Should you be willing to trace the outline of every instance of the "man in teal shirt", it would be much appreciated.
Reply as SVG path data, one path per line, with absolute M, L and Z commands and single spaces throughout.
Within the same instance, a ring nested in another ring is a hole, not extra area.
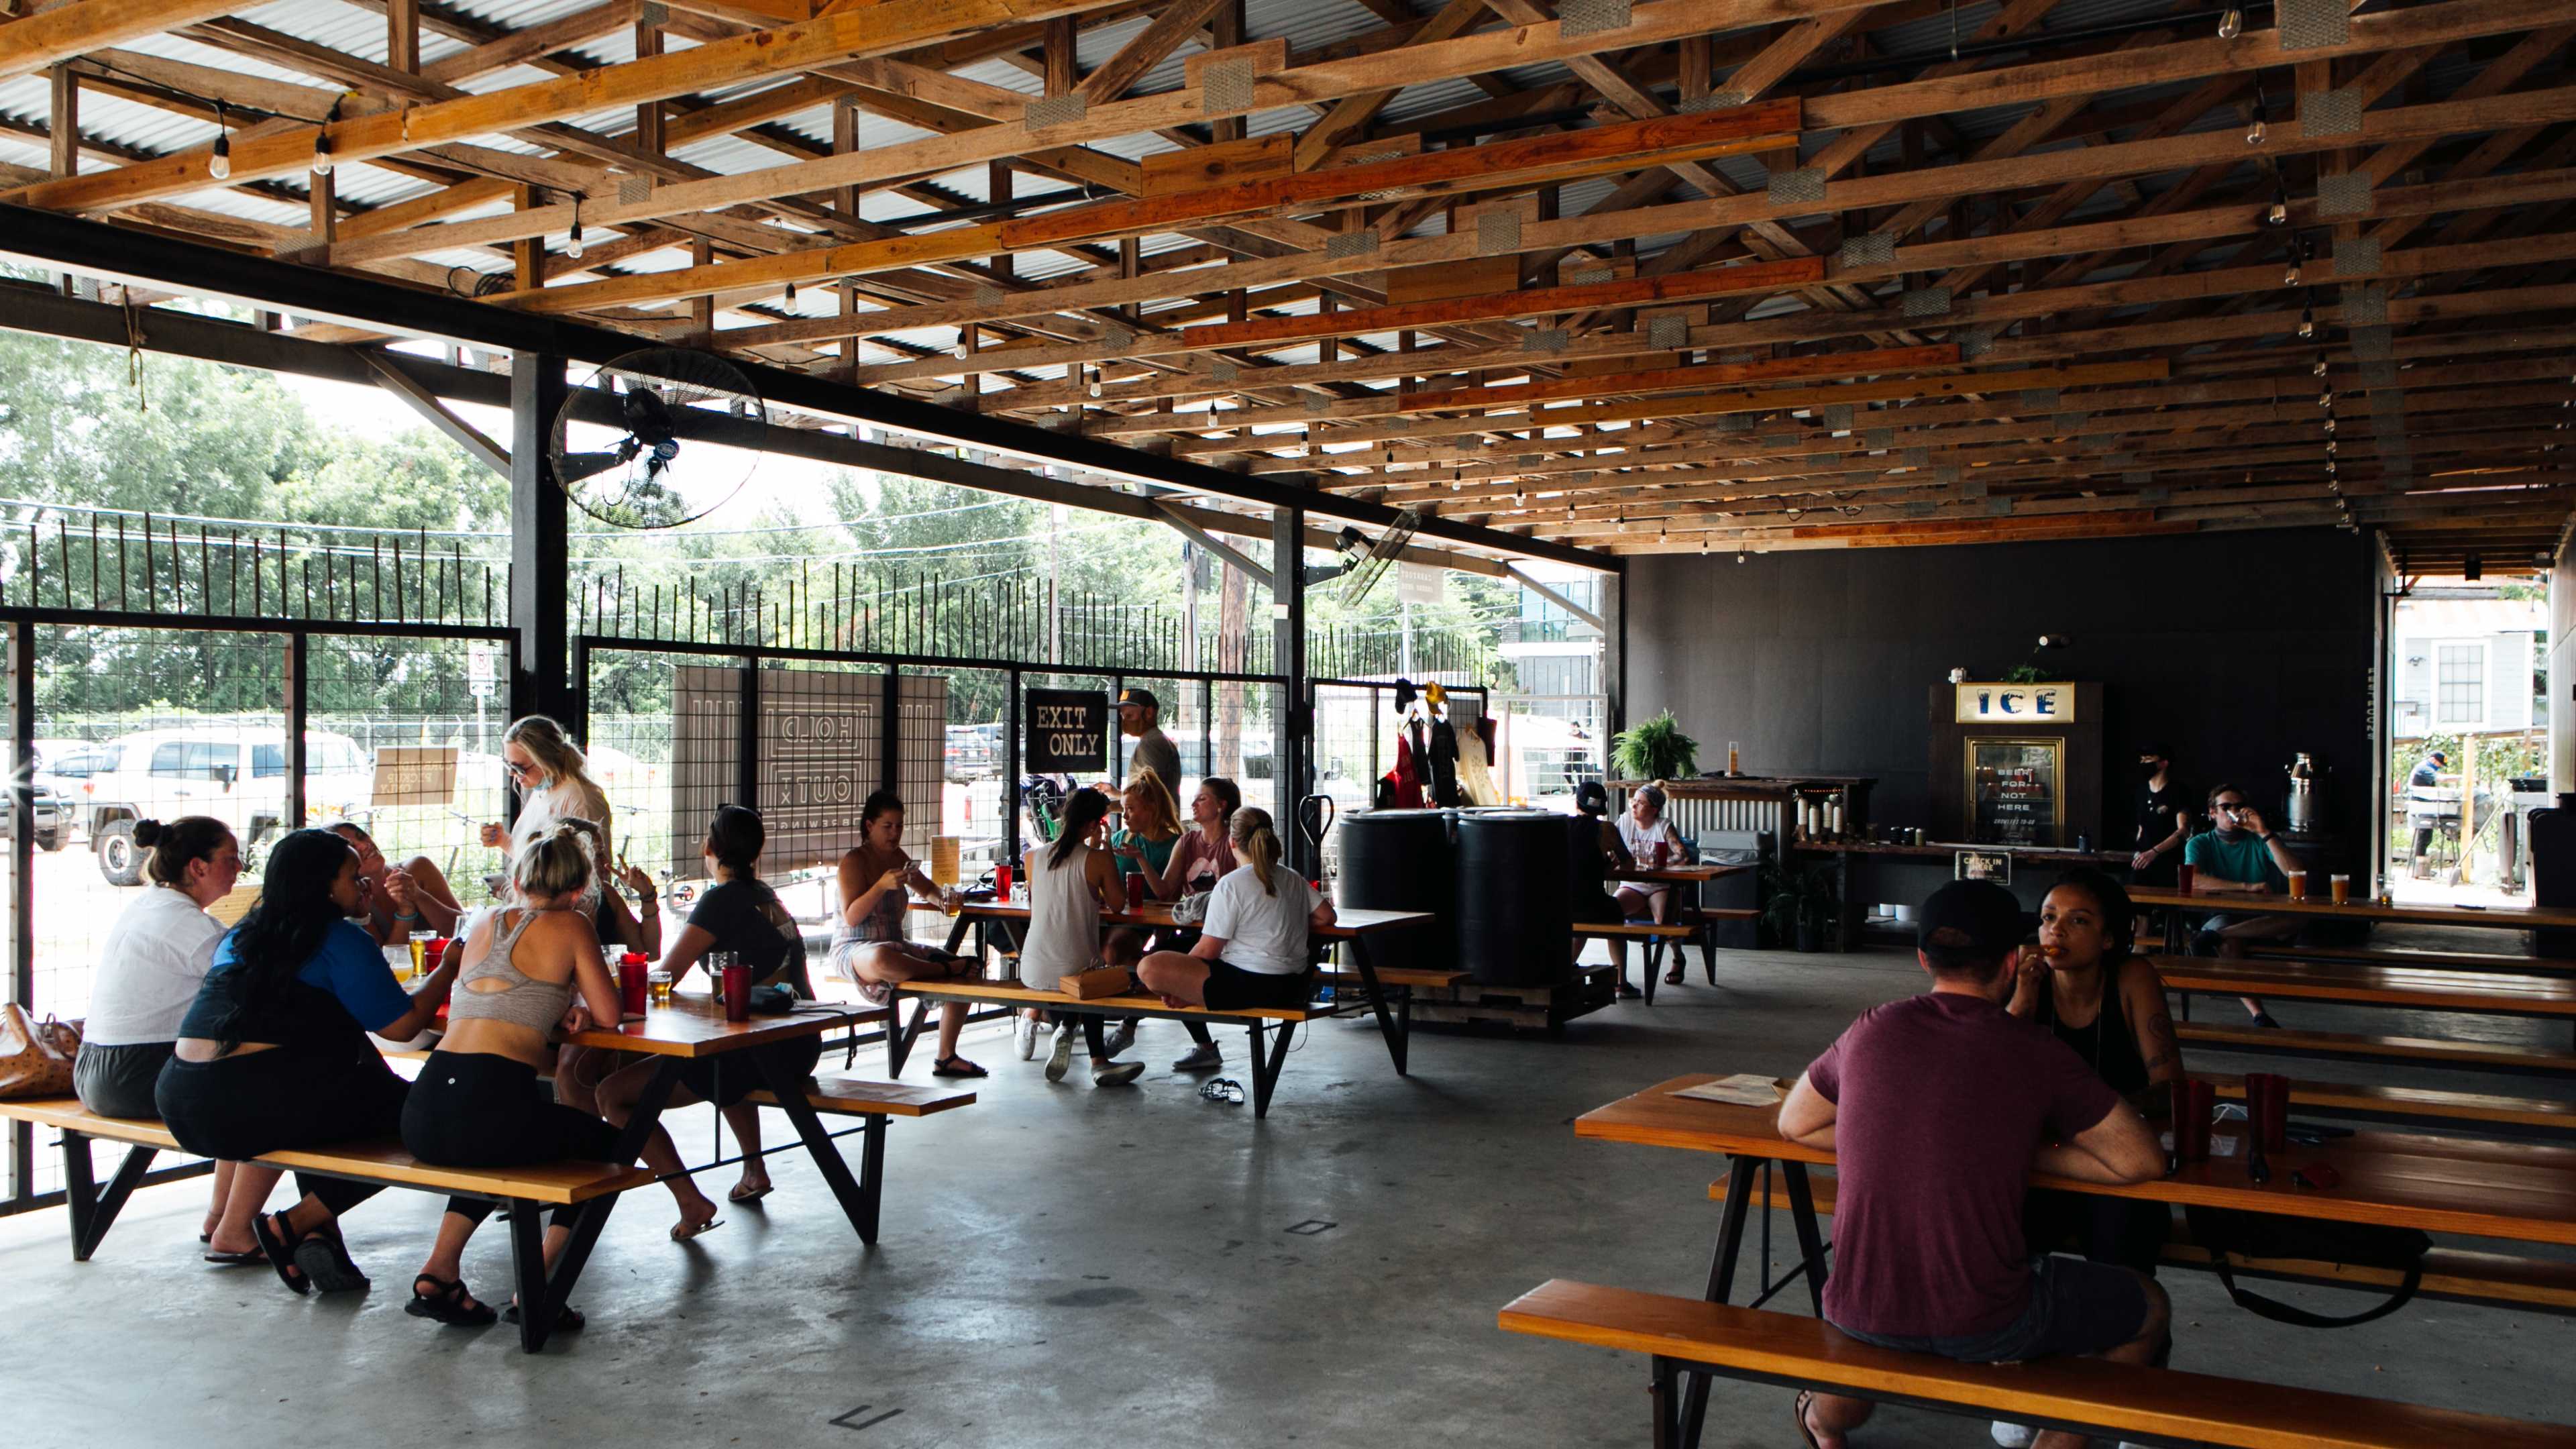
M 2206 797 L 2212 828 L 2187 840 L 2183 860 L 2194 870 L 2194 895 L 2267 895 L 2286 889 L 2285 872 L 2304 869 L 2237 786 L 2220 783 Z M 2299 934 L 2300 922 L 2293 916 L 2219 914 L 2203 922 L 2201 935 L 2223 959 L 2242 959 L 2249 942 L 2287 940 Z M 2277 1027 L 2259 998 L 2246 997 L 2240 999 L 2258 1026 Z

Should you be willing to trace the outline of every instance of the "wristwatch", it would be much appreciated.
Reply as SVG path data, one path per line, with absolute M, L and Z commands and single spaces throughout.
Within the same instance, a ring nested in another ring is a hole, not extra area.
M 2269 844 L 2279 832 L 2275 831 L 2262 834 L 2258 836 L 2258 842 Z

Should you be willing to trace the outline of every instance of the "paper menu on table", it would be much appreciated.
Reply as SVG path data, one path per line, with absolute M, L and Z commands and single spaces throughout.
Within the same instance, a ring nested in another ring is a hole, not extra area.
M 1752 1073 L 1739 1073 L 1694 1087 L 1678 1090 L 1670 1094 L 1677 1097 L 1736 1105 L 1759 1107 L 1776 1105 L 1782 1101 L 1784 1095 L 1775 1079 Z

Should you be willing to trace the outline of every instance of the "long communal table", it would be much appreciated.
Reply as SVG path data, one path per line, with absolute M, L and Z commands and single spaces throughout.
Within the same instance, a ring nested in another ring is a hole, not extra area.
M 1349 944 L 1351 964 L 1360 977 L 1397 1074 L 1408 1074 L 1411 988 L 1381 983 L 1374 959 L 1371 940 L 1399 932 L 1437 927 L 1437 917 L 1431 913 L 1337 908 L 1334 924 L 1311 931 L 1316 939 Z M 979 922 L 999 925 L 1017 948 L 1022 945 L 1021 930 L 1032 914 L 1028 903 L 979 900 L 965 902 L 951 927 L 944 946 L 953 954 L 959 952 L 968 930 Z M 1178 929 L 1169 904 L 1150 901 L 1137 911 L 1102 912 L 1102 924 L 1167 932 Z M 1053 1008 L 1072 1000 L 1051 991 L 1032 1004 Z M 1138 1010 L 1139 1015 L 1168 1015 L 1157 1001 L 1152 1010 Z M 917 1032 L 921 1013 L 916 1012 L 913 1027 Z M 901 1054 L 896 1054 L 896 1069 L 900 1070 Z
M 2295 899 L 2281 893 L 2184 893 L 2162 888 L 2130 887 L 2131 903 L 2167 912 L 2167 952 L 2180 954 L 2183 915 L 2192 911 L 2386 923 L 2510 929 L 2576 929 L 2576 909 L 2387 903 L 2357 897 L 2339 905 L 2312 873 L 2307 897 Z
M 2271 1154 L 2269 1181 L 2252 1182 L 2244 1155 L 2214 1156 L 2149 1182 L 2115 1186 L 2033 1173 L 2030 1186 L 2085 1194 L 2237 1209 L 2323 1220 L 2375 1223 L 2467 1236 L 2576 1247 L 2576 1148 L 2365 1131 L 2328 1144 Z M 1802 1278 L 1820 1315 L 1827 1260 L 1807 1168 L 1835 1162 L 1833 1152 L 1787 1141 L 1777 1131 L 1778 1107 L 1749 1107 L 1677 1097 L 1676 1092 L 1718 1079 L 1710 1073 L 1673 1078 L 1584 1114 L 1574 1124 L 1580 1137 L 1725 1155 L 1728 1160 L 1727 1188 L 1704 1298 L 1728 1303 L 1733 1292 L 1756 1176 L 1777 1163 L 1790 1208 L 1800 1259 L 1787 1278 L 1763 1286 L 1753 1306 Z M 1683 1404 L 1684 1449 L 1698 1444 L 1709 1384 L 1696 1375 Z M 2293 1173 L 2318 1161 L 2333 1166 L 2341 1181 L 2321 1191 L 2294 1186 Z M 2214 1143 L 2238 1136 L 2220 1128 Z

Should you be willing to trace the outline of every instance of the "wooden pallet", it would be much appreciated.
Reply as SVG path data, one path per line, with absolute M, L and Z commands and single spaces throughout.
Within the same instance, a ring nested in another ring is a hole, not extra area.
M 1608 964 L 1578 965 L 1571 983 L 1554 986 L 1495 986 L 1470 981 L 1447 989 L 1416 988 L 1411 1012 L 1416 1021 L 1467 1023 L 1498 1022 L 1516 1027 L 1555 1030 L 1577 1018 L 1615 1003 L 1615 980 Z

